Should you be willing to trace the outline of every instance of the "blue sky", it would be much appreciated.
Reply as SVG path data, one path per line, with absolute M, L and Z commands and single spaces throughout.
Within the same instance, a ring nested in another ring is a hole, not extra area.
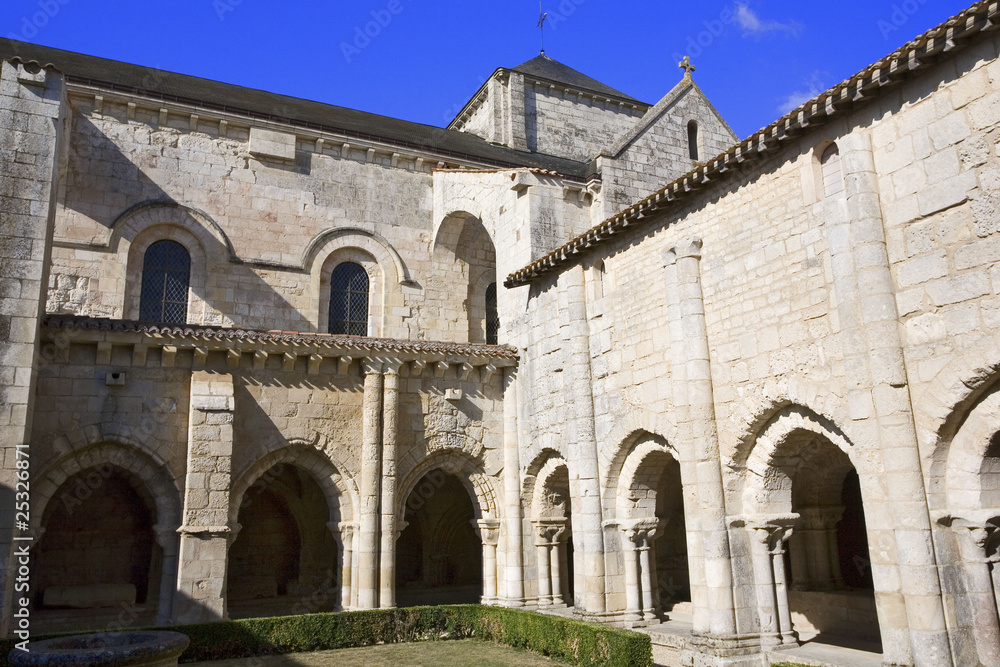
M 539 54 L 538 0 L 468 1 L 384 0 L 341 1 L 271 0 L 1 0 L 0 35 L 51 46 L 277 92 L 434 125 L 445 125 L 497 67 L 513 67 Z M 972 0 L 841 0 L 837 2 L 774 0 L 708 0 L 700 2 L 617 0 L 541 0 L 549 18 L 544 41 L 547 55 L 645 102 L 654 103 L 680 80 L 679 56 L 689 54 L 697 68 L 694 78 L 741 138 L 772 121 L 788 109 L 845 78 L 970 5 Z

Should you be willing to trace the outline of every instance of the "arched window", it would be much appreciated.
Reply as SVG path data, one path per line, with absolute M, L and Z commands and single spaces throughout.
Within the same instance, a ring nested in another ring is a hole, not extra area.
M 699 160 L 699 130 L 697 122 L 692 120 L 688 124 L 687 128 L 688 134 L 688 142 L 690 159 L 694 161 Z
M 828 198 L 843 193 L 844 189 L 841 161 L 837 144 L 833 143 L 828 146 L 823 152 L 820 160 L 823 182 L 824 192 L 824 196 Z
M 495 345 L 498 344 L 498 335 L 500 324 L 497 301 L 497 285 L 495 282 L 490 284 L 487 288 L 485 296 L 486 322 L 486 340 L 487 344 Z
M 179 243 L 169 240 L 163 240 L 152 243 L 146 250 L 143 261 L 139 320 L 182 324 L 186 322 L 191 266 L 190 256 L 186 248 Z
M 366 336 L 368 331 L 369 277 L 364 268 L 356 263 L 343 262 L 332 271 L 329 314 L 329 333 Z

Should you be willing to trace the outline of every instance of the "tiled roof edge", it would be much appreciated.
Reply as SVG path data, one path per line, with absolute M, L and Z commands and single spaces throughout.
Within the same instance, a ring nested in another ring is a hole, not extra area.
M 490 345 L 376 338 L 317 333 L 218 327 L 201 325 L 181 325 L 67 315 L 50 314 L 43 317 L 43 326 L 52 329 L 85 330 L 93 331 L 135 333 L 171 339 L 185 339 L 193 341 L 240 342 L 252 342 L 294 345 L 313 345 L 327 348 L 376 354 L 389 352 L 447 354 L 489 358 L 518 359 L 517 349 L 507 345 Z

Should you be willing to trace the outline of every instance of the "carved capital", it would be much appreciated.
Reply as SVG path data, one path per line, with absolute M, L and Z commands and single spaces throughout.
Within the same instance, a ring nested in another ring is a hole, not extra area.
M 500 525 L 500 521 L 495 519 L 482 519 L 472 522 L 474 527 L 478 530 L 482 541 L 484 545 L 497 546 L 499 541 Z

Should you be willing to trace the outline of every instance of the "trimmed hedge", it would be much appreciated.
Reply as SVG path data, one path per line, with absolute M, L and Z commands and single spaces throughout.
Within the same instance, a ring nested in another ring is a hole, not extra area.
M 181 663 L 367 646 L 377 644 L 474 637 L 572 662 L 580 666 L 652 667 L 651 642 L 647 635 L 617 628 L 522 610 L 476 605 L 449 605 L 445 606 L 314 614 L 155 628 L 182 632 L 190 637 L 191 643 L 180 659 Z M 0 665 L 7 665 L 7 655 L 16 640 L 0 640 Z

